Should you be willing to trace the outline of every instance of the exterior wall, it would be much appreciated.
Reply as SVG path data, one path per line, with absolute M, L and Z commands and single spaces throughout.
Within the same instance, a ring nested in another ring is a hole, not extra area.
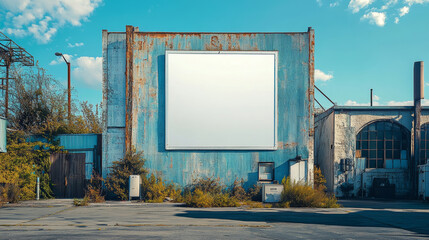
M 143 151 L 146 159 L 146 167 L 151 171 L 162 175 L 166 180 L 170 180 L 182 186 L 189 184 L 193 179 L 201 177 L 218 177 L 226 184 L 231 184 L 235 180 L 243 179 L 247 187 L 256 184 L 258 176 L 258 162 L 275 162 L 275 179 L 279 181 L 284 177 L 289 175 L 288 161 L 299 155 L 308 162 L 308 179 L 312 182 L 313 150 L 313 70 L 314 32 L 294 33 L 156 33 L 136 32 L 128 25 L 126 33 L 119 34 L 103 32 L 103 40 L 104 100 L 107 104 L 105 110 L 105 124 L 103 144 L 103 177 L 107 174 L 109 165 L 124 156 L 124 149 L 135 147 L 137 151 Z M 165 150 L 165 99 L 165 50 L 238 50 L 279 51 L 278 78 L 278 150 L 272 151 L 224 151 L 220 150 L 204 151 Z M 112 98 L 112 91 L 122 90 L 125 85 L 125 98 L 120 92 L 119 97 Z M 126 110 L 125 112 L 117 110 L 111 117 L 112 105 Z M 116 121 L 116 125 L 110 125 L 117 118 L 125 119 L 125 127 L 123 121 Z
M 396 195 L 400 197 L 405 197 L 409 195 L 411 188 L 410 169 L 365 169 L 365 165 L 362 159 L 358 159 L 355 154 L 356 150 L 356 136 L 363 127 L 374 121 L 381 120 L 391 120 L 396 122 L 403 126 L 410 131 L 410 140 L 412 138 L 413 118 L 413 110 L 409 107 L 398 108 L 390 110 L 382 109 L 378 110 L 374 108 L 370 110 L 359 110 L 338 109 L 335 111 L 334 158 L 334 193 L 339 197 L 344 196 L 340 186 L 345 183 L 349 183 L 353 184 L 354 188 L 349 194 L 355 196 L 363 194 L 358 192 L 362 185 L 365 189 L 364 194 L 366 197 L 372 184 L 373 177 L 387 177 L 391 184 L 396 184 Z M 345 173 L 340 171 L 340 160 L 347 158 L 354 159 L 354 169 Z M 412 150 L 412 139 L 409 144 Z M 409 166 L 412 161 L 409 158 Z
M 124 157 L 125 149 L 124 140 L 125 142 L 125 78 L 126 58 L 125 54 L 126 42 L 125 34 L 121 33 L 107 33 L 107 31 L 103 31 L 102 47 L 103 49 L 103 136 L 102 140 L 103 142 L 102 165 L 107 167 L 111 165 L 113 161 L 116 161 Z M 107 169 L 103 169 L 102 174 L 103 178 L 107 178 Z
M 315 134 L 314 138 L 315 148 L 314 155 L 315 153 L 315 165 L 319 166 L 326 180 L 326 187 L 329 192 L 334 192 L 334 168 L 333 164 L 334 150 L 334 112 L 333 107 L 325 112 L 319 115 L 315 119 Z

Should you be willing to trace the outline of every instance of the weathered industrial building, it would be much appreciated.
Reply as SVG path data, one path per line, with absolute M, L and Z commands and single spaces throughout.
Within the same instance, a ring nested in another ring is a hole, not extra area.
M 425 164 L 429 158 L 429 108 L 421 106 L 424 85 L 423 76 L 423 62 L 415 62 L 414 82 L 414 106 L 366 106 L 362 107 L 344 106 L 335 106 L 315 117 L 315 164 L 319 166 L 327 180 L 328 191 L 333 193 L 338 197 L 356 197 L 413 198 L 418 196 L 418 185 L 419 165 Z
M 313 116 L 314 86 L 314 32 L 310 27 L 307 32 L 291 33 L 195 33 L 141 32 L 135 27 L 127 26 L 125 32 L 110 32 L 103 30 L 102 44 L 103 52 L 103 96 L 104 116 L 102 169 L 104 178 L 108 173 L 113 161 L 123 158 L 125 153 L 133 148 L 144 153 L 145 167 L 154 173 L 161 174 L 164 179 L 184 186 L 201 177 L 216 177 L 227 185 L 243 178 L 246 187 L 261 181 L 279 181 L 288 176 L 296 180 L 312 180 L 314 120 Z M 270 81 L 264 82 L 246 75 L 246 71 L 265 76 Z M 223 78 L 227 71 L 232 76 L 241 75 L 227 82 Z M 220 76 L 217 80 L 207 75 L 207 71 Z M 248 69 L 237 73 L 234 69 Z M 236 112 L 225 110 L 231 106 Z M 214 71 L 214 67 L 227 70 Z M 248 125 L 256 128 L 249 131 Z M 206 91 L 200 97 L 199 91 Z M 222 65 L 223 59 L 229 63 Z M 264 93 L 259 89 L 268 89 Z

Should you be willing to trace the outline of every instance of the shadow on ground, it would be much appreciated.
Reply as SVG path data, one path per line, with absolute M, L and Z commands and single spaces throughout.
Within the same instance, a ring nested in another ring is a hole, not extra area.
M 241 211 L 237 212 L 225 211 L 190 210 L 183 213 L 176 214 L 176 216 L 191 218 L 218 219 L 254 222 L 283 223 L 291 223 L 312 224 L 357 227 L 371 227 L 398 228 L 402 229 L 423 235 L 422 237 L 429 237 L 429 212 L 400 212 L 384 210 L 367 210 L 352 212 L 337 213 L 320 211 L 316 213 L 297 211 L 280 210 L 274 211 Z

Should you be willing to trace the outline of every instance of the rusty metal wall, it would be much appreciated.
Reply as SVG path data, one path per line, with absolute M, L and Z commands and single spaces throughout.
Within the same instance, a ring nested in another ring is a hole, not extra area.
M 299 155 L 308 160 L 309 166 L 313 165 L 313 109 L 314 31 L 309 28 L 309 32 L 295 33 L 161 33 L 135 32 L 133 26 L 127 26 L 127 33 L 113 33 L 103 32 L 103 60 L 105 116 L 105 126 L 103 136 L 103 176 L 105 176 L 111 163 L 123 156 L 124 150 L 134 147 L 139 151 L 143 151 L 146 159 L 146 167 L 151 171 L 162 175 L 166 180 L 170 180 L 183 186 L 190 183 L 194 178 L 210 176 L 218 177 L 226 184 L 230 184 L 236 179 L 243 179 L 249 187 L 257 182 L 258 162 L 275 162 L 275 179 L 280 181 L 289 174 L 288 161 Z M 235 50 L 279 51 L 278 80 L 278 151 L 165 151 L 165 99 L 165 50 Z

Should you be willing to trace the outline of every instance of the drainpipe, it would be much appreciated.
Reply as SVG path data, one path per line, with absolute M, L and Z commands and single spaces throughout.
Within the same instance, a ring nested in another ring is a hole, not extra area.
M 370 106 L 373 106 L 373 89 L 370 89 Z
M 417 196 L 417 185 L 418 187 L 417 178 L 417 167 L 420 163 L 420 150 L 421 118 L 421 103 L 424 98 L 424 61 L 419 61 L 414 63 L 414 158 L 410 166 L 412 185 L 412 190 L 415 197 Z

